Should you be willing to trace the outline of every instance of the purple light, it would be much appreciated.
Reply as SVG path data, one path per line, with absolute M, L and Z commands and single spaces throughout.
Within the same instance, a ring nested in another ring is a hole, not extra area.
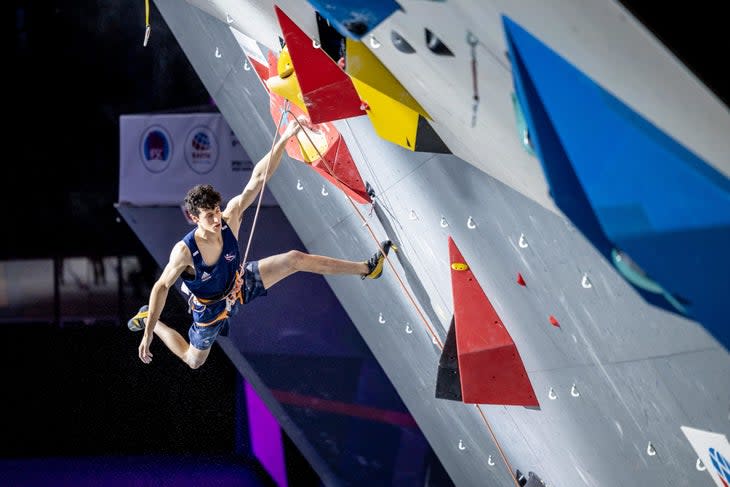
M 244 380 L 245 393 L 248 415 L 250 435 L 253 453 L 258 459 L 279 487 L 288 487 L 281 431 L 277 421 L 249 383 Z

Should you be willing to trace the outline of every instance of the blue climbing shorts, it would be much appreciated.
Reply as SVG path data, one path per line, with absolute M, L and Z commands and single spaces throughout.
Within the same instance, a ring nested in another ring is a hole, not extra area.
M 229 332 L 229 318 L 236 314 L 241 303 L 237 301 L 232 305 L 227 317 L 211 325 L 202 326 L 197 323 L 209 323 L 226 310 L 226 299 L 208 305 L 195 304 L 192 311 L 193 321 L 188 333 L 190 344 L 197 349 L 205 350 L 211 347 L 218 335 L 227 336 Z M 241 292 L 243 296 L 244 303 L 248 303 L 257 297 L 267 295 L 259 270 L 258 261 L 247 262 L 245 267 Z

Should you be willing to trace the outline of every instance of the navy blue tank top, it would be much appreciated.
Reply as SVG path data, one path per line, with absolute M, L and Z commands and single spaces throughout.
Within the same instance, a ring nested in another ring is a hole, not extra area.
M 196 228 L 188 233 L 183 240 L 190 250 L 195 270 L 195 275 L 192 279 L 189 273 L 183 272 L 181 277 L 186 286 L 196 297 L 206 299 L 218 299 L 224 297 L 231 289 L 235 280 L 236 273 L 239 269 L 241 258 L 237 239 L 225 221 L 222 221 L 222 229 L 223 247 L 218 261 L 212 265 L 206 265 L 201 254 L 194 237 Z

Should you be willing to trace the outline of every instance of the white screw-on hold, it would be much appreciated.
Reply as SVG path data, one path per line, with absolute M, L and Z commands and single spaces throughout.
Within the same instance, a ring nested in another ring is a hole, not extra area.
M 318 40 L 314 39 L 312 41 L 312 47 L 315 49 L 319 49 L 321 46 L 320 42 Z
M 646 449 L 647 455 L 651 456 L 655 456 L 657 452 L 656 451 L 656 450 L 651 442 L 649 442 Z
M 233 18 L 229 15 L 231 14 L 226 13 L 226 22 L 229 24 L 233 23 Z
M 489 455 L 488 458 L 488 465 L 493 466 L 495 465 L 495 462 L 493 460 L 491 455 Z
M 438 345 L 438 343 L 435 337 L 432 337 L 432 342 L 434 345 Z
M 580 395 L 575 384 L 573 384 L 570 392 L 572 397 L 579 397 Z
M 583 277 L 582 278 L 581 284 L 583 288 L 588 289 L 592 288 L 592 284 L 588 277 L 587 273 L 584 273 Z
M 467 222 L 467 227 L 470 229 L 475 229 L 477 225 L 476 224 L 471 216 L 469 216 Z
M 381 324 L 385 324 L 386 322 L 386 321 L 383 316 L 382 313 L 379 313 L 378 323 L 379 322 Z
M 321 192 L 322 196 L 328 196 L 329 193 L 328 192 L 325 186 L 323 184 Z
M 405 328 L 405 332 L 408 334 L 412 334 L 413 333 L 413 329 L 410 328 L 409 324 L 407 324 Z
M 375 49 L 379 48 L 381 45 L 381 44 L 372 34 L 370 37 L 369 43 L 370 41 L 370 46 Z
M 247 59 L 244 63 L 243 69 L 246 71 L 250 71 L 251 69 L 251 67 Z
M 520 236 L 518 244 L 520 248 L 526 248 L 529 246 L 527 242 L 523 233 Z
M 697 458 L 696 463 L 696 470 L 701 471 L 705 471 L 706 469 L 706 467 L 700 458 Z
M 302 181 L 298 179 L 297 182 L 296 189 L 300 191 L 304 189 L 304 187 L 301 182 Z
M 222 56 L 222 55 L 218 47 L 216 47 L 215 53 L 215 57 L 217 58 L 221 58 Z
M 462 451 L 466 449 L 466 446 L 464 445 L 462 440 L 459 440 L 458 447 L 458 449 Z
M 449 226 L 449 225 L 445 217 L 443 216 L 441 216 L 440 223 L 441 228 L 445 228 Z
M 549 389 L 548 395 L 549 399 L 553 400 L 557 399 L 557 396 L 553 388 L 551 386 Z
M 416 214 L 415 210 L 411 210 L 409 214 L 409 220 L 417 220 L 418 218 L 417 214 Z

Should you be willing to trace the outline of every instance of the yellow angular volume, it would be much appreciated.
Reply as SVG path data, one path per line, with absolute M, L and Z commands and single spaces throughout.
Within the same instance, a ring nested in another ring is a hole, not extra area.
M 418 126 L 419 113 L 385 95 L 381 92 L 354 78 L 353 83 L 358 94 L 368 105 L 367 113 L 376 132 L 382 138 L 411 150 L 415 150 L 415 144 Z
M 347 38 L 346 43 L 346 72 L 350 77 L 370 86 L 384 95 L 420 114 L 430 121 L 432 119 L 425 110 L 392 74 L 372 53 L 363 43 Z
M 270 91 L 288 100 L 308 114 L 308 113 L 293 65 L 291 59 L 288 49 L 285 45 L 279 56 L 277 64 L 277 76 L 273 76 L 265 81 Z
M 360 42 L 347 38 L 346 43 L 346 72 L 351 78 L 359 97 L 368 105 L 367 113 L 375 130 L 380 137 L 414 151 L 420 115 L 430 119 L 428 114 L 381 62 Z

